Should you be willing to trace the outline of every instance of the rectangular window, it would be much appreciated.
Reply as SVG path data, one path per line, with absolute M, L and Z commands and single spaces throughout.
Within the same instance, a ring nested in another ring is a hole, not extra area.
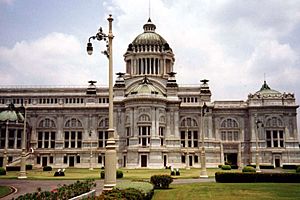
M 196 154 L 194 157 L 194 163 L 198 163 L 198 156 Z
M 9 130 L 8 139 L 8 148 L 14 148 L 14 144 L 16 143 L 14 143 L 15 137 L 15 130 Z
M 38 157 L 37 155 L 37 164 L 40 164 L 40 160 L 41 160 L 39 155 Z
M 108 131 L 99 131 L 98 134 L 98 147 L 100 147 L 104 148 L 106 145 L 108 138 Z
M 68 157 L 66 156 L 64 156 L 63 160 L 64 164 L 67 164 L 68 160 Z
M 225 131 L 221 131 L 221 140 L 225 141 L 226 139 L 226 132 Z
M 21 149 L 21 143 L 23 130 L 17 130 L 17 148 Z
M 55 148 L 55 144 L 56 134 L 55 132 L 51 132 L 51 148 Z
M 185 155 L 182 155 L 181 158 L 181 162 L 184 163 L 186 162 Z
M 77 133 L 77 148 L 81 148 L 82 146 L 82 133 L 83 132 L 79 131 Z
M 69 148 L 69 133 L 67 130 L 65 133 L 65 139 L 64 144 L 65 148 Z
M 102 156 L 100 155 L 98 155 L 98 163 L 101 164 L 102 164 Z
M 266 137 L 267 147 L 272 147 L 271 136 L 271 131 L 267 130 L 266 133 Z
M 198 131 L 193 131 L 193 134 L 194 138 L 193 137 L 194 141 L 193 143 L 194 147 L 198 147 Z
M 76 157 L 76 162 L 79 163 L 80 163 L 80 156 L 78 154 Z
M 49 161 L 50 164 L 53 164 L 53 156 L 50 156 Z
M 49 132 L 44 132 L 44 148 L 48 148 L 49 146 Z
M 181 131 L 181 146 L 184 147 L 185 147 L 185 131 Z
M 0 140 L 0 148 L 3 149 L 5 148 L 5 140 L 6 136 L 5 129 L 1 129 Z

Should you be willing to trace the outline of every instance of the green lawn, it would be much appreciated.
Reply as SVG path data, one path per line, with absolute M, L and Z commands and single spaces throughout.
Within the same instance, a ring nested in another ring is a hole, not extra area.
M 198 199 L 230 200 L 234 199 L 245 200 L 269 200 L 274 199 L 278 200 L 282 199 L 286 200 L 291 199 L 291 200 L 300 199 L 300 184 L 284 183 L 194 183 L 192 184 L 184 184 L 180 185 L 172 184 L 170 185 L 170 189 L 164 190 L 155 190 L 154 196 L 152 200 L 166 200 L 187 199 L 189 200 Z
M 1 198 L 6 195 L 10 193 L 11 191 L 11 189 L 9 187 L 5 186 L 0 186 L 0 198 Z
M 83 168 L 66 168 L 65 173 L 65 177 L 54 177 L 54 172 L 58 169 L 54 169 L 51 171 L 44 171 L 41 169 L 26 170 L 28 179 L 86 179 L 90 178 L 97 179 L 100 177 L 100 169 L 90 170 L 86 168 L 82 169 Z M 124 175 L 123 179 L 138 180 L 136 179 L 150 180 L 151 175 L 160 174 L 170 174 L 170 169 L 122 169 L 122 168 L 118 170 L 122 170 Z M 200 169 L 193 169 L 188 170 L 184 169 L 180 169 L 181 176 L 174 176 L 174 178 L 198 178 L 200 173 Z M 13 179 L 18 177 L 18 172 L 14 172 L 8 171 L 6 176 L 0 176 L 0 178 L 6 178 Z M 220 171 L 220 169 L 208 169 L 208 175 L 213 177 L 216 171 Z

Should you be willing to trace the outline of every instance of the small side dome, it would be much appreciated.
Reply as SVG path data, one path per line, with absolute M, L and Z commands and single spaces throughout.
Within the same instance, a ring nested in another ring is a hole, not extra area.
M 282 95 L 281 93 L 277 91 L 270 88 L 266 82 L 265 80 L 264 83 L 259 91 L 258 91 L 254 94 L 265 96 L 275 96 Z
M 129 91 L 128 96 L 150 96 L 148 95 L 153 96 L 151 95 L 158 96 L 165 96 L 161 90 L 153 85 L 147 77 L 148 76 L 145 76 L 141 83 L 137 85 Z
M 0 121 L 4 122 L 7 121 L 12 121 L 10 122 L 17 121 L 22 122 L 24 121 L 24 117 L 23 116 L 19 111 L 19 109 L 18 111 L 12 103 L 8 106 L 8 109 L 4 111 L 3 110 L 0 114 Z

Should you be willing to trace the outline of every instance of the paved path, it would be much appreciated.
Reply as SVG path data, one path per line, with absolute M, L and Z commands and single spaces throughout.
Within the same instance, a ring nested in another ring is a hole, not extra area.
M 36 191 L 39 186 L 43 191 L 48 190 L 46 191 L 50 191 L 53 189 L 57 188 L 58 185 L 69 184 L 70 184 L 76 181 L 76 180 L 29 180 L 7 179 L 0 179 L 0 185 L 11 186 L 15 188 L 16 190 L 15 192 L 1 199 L 2 200 L 10 200 L 19 196 L 26 193 L 31 193 Z M 215 178 L 210 178 L 206 179 L 174 179 L 173 184 L 185 184 L 189 183 L 206 182 L 215 182 Z M 102 180 L 96 180 L 96 194 L 99 195 L 102 191 L 104 181 Z M 125 181 L 129 181 L 125 179 L 122 180 L 117 180 L 118 182 Z

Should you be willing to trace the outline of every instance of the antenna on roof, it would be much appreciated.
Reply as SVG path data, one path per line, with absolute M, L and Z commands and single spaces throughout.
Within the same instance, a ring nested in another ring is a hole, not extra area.
M 149 6 L 149 20 L 151 16 L 151 0 L 149 0 L 148 3 L 149 3 L 148 8 Z

